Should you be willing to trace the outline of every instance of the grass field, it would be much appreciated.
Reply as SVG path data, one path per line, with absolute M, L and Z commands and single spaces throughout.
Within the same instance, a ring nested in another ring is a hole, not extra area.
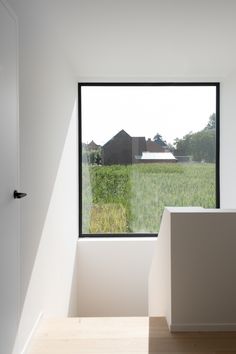
M 83 193 L 82 197 L 83 205 L 83 233 L 127 233 L 131 232 L 140 233 L 158 232 L 163 211 L 165 206 L 200 206 L 208 208 L 215 208 L 215 164 L 180 164 L 141 164 L 125 166 L 118 165 L 108 166 L 83 166 Z

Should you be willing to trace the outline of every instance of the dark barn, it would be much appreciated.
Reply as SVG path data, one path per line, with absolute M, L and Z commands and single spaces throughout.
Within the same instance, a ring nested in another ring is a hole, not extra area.
M 126 165 L 134 163 L 139 163 L 142 161 L 143 163 L 150 162 L 161 162 L 157 159 L 158 161 L 152 159 L 143 160 L 143 153 L 149 152 L 150 153 L 164 153 L 168 151 L 166 146 L 162 146 L 156 142 L 149 139 L 146 141 L 145 137 L 132 137 L 123 129 L 119 132 L 102 147 L 102 164 L 105 165 L 118 165 L 116 164 Z
M 132 162 L 135 163 L 136 163 L 136 160 L 137 156 L 141 156 L 144 150 L 145 152 L 146 150 L 146 142 L 145 137 L 132 137 Z
M 105 165 L 111 165 L 116 164 L 127 165 L 132 163 L 132 137 L 127 133 L 123 130 L 122 130 L 118 133 L 111 139 L 102 147 L 102 163 Z

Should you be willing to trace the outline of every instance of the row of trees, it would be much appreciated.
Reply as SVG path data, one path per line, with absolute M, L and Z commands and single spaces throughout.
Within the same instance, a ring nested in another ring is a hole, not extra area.
M 216 115 L 214 112 L 210 117 L 208 123 L 205 128 L 198 132 L 194 133 L 190 132 L 181 139 L 175 139 L 173 153 L 177 156 L 182 156 L 191 155 L 193 160 L 199 162 L 203 161 L 208 162 L 215 162 L 216 154 L 215 156 L 216 133 Z
M 215 153 L 216 131 L 216 115 L 214 112 L 209 118 L 209 120 L 205 128 L 200 131 L 195 133 L 191 132 L 185 135 L 182 139 L 176 138 L 173 145 L 167 143 L 158 132 L 154 137 L 154 139 L 160 146 L 165 146 L 176 156 L 191 156 L 193 161 L 200 162 L 202 161 L 207 162 L 215 162 Z

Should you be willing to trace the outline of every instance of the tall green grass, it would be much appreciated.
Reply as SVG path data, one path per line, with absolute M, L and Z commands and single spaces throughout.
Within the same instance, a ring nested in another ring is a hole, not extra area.
M 91 219 L 88 228 L 90 233 L 105 233 L 150 232 L 154 233 L 158 232 L 163 211 L 165 206 L 200 206 L 208 208 L 215 208 L 215 164 L 176 164 L 141 164 L 125 166 L 116 165 L 110 166 L 89 166 L 90 186 L 92 201 L 89 208 L 83 210 L 83 216 L 86 220 Z M 84 210 L 89 210 L 89 216 L 84 214 Z M 86 200 L 86 195 L 83 195 L 83 199 Z

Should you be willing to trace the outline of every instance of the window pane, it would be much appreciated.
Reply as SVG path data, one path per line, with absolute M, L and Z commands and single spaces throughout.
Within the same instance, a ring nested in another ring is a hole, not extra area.
M 162 214 L 165 206 L 201 206 L 207 208 L 215 208 L 216 201 L 216 85 L 157 86 L 111 86 L 107 85 L 95 86 L 82 85 L 81 92 L 81 175 L 82 234 L 91 235 L 104 234 L 108 236 L 119 234 L 129 234 L 158 233 Z

